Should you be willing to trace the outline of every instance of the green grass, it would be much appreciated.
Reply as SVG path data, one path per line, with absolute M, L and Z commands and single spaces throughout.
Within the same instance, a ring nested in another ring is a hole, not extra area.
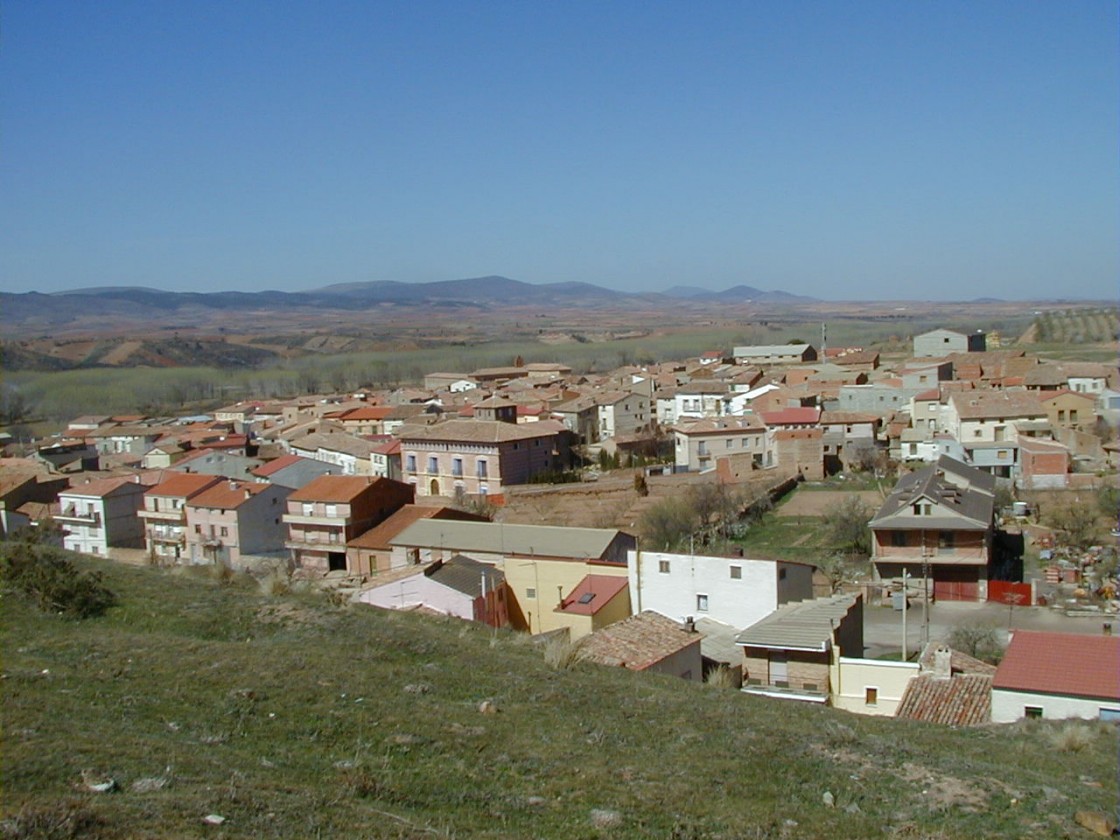
M 735 541 L 743 547 L 746 554 L 751 557 L 805 561 L 827 554 L 829 547 L 825 544 L 821 518 L 812 516 L 782 517 L 771 512 L 758 522 L 751 525 L 742 537 Z
M 825 708 L 750 697 L 673 679 L 584 664 L 555 670 L 526 638 L 449 620 L 334 605 L 314 596 L 265 597 L 248 581 L 224 585 L 195 574 L 119 566 L 84 558 L 83 567 L 100 569 L 120 600 L 104 617 L 77 622 L 41 613 L 10 591 L 3 594 L 3 836 L 222 837 L 902 837 L 1057 836 L 1078 809 L 1110 810 L 1116 799 L 1115 729 L 1094 726 L 1077 752 L 1042 748 L 1046 722 L 964 731 L 849 715 Z M 78 789 L 83 769 L 115 778 L 122 790 L 98 795 Z M 591 823 L 594 808 L 618 812 L 618 826 L 600 829 Z M 147 793 L 131 790 L 135 780 L 166 777 L 167 787 Z M 227 818 L 221 829 L 201 823 L 212 812 Z M 482 700 L 494 701 L 498 714 L 480 714 Z M 835 809 L 821 805 L 826 789 L 836 798 Z

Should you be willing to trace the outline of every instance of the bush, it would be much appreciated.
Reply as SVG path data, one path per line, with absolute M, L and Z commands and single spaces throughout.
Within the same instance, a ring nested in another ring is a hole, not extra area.
M 40 610 L 59 613 L 69 618 L 79 619 L 99 616 L 116 602 L 115 594 L 104 584 L 100 572 L 81 572 L 61 551 L 52 547 L 25 541 L 7 543 L 0 554 L 0 581 L 34 599 Z
M 1053 748 L 1062 752 L 1079 752 L 1091 746 L 1096 736 L 1096 731 L 1086 722 L 1071 722 L 1047 732 L 1047 739 Z

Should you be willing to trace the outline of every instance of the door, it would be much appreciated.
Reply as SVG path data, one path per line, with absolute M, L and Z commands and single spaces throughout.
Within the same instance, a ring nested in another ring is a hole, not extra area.
M 769 657 L 770 679 L 771 684 L 780 687 L 788 687 L 788 656 L 786 652 L 782 651 L 771 651 Z

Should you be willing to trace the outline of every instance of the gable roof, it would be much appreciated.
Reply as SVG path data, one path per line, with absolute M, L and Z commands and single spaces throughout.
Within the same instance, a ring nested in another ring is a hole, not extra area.
M 790 425 L 798 425 L 805 424 L 814 425 L 818 423 L 821 415 L 821 409 L 813 407 L 793 407 L 772 411 L 762 411 L 757 414 L 767 426 Z
M 1120 637 L 1053 633 L 1016 630 L 992 681 L 994 689 L 1105 699 L 1115 701 L 1120 699 Z
M 941 455 L 936 462 L 900 478 L 890 495 L 870 522 L 872 528 L 939 530 L 966 530 L 985 531 L 991 526 L 994 507 L 994 477 L 980 470 L 968 466 L 946 455 Z M 924 499 L 936 505 L 936 510 L 930 515 L 912 513 L 912 506 Z
M 966 392 L 954 392 L 949 395 L 949 401 L 954 407 L 959 418 L 963 420 L 984 419 L 1013 419 L 1027 417 L 1044 417 L 1046 413 L 1036 392 L 1024 391 L 990 391 L 974 390 Z
M 646 610 L 601 629 L 581 639 L 580 657 L 599 664 L 625 667 L 632 670 L 643 670 L 654 665 L 694 644 L 699 646 L 701 638 L 699 633 L 689 631 L 676 622 L 655 612 Z

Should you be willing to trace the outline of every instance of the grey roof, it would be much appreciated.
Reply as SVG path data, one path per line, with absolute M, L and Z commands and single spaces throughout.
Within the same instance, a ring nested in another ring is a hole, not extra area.
M 739 346 L 733 348 L 733 356 L 738 357 L 749 357 L 783 355 L 801 355 L 812 345 L 806 344 L 782 344 L 780 345 L 761 345 Z
M 858 599 L 858 595 L 843 594 L 807 601 L 785 604 L 765 618 L 741 632 L 736 639 L 737 644 L 743 646 L 820 651 L 827 651 L 832 643 L 834 626 L 846 616 Z
M 504 573 L 492 566 L 463 555 L 456 555 L 448 561 L 441 563 L 437 561 L 424 570 L 424 574 L 432 580 L 473 598 L 482 596 L 482 580 L 485 575 L 487 592 L 503 584 L 505 580 Z
M 699 618 L 695 620 L 696 629 L 702 634 L 701 651 L 703 656 L 716 661 L 733 665 L 740 665 L 742 658 L 742 650 L 736 643 L 737 631 L 735 627 L 709 618 Z
M 595 560 L 601 558 L 621 532 L 617 530 L 479 522 L 464 522 L 444 520 L 420 520 L 411 525 L 390 541 L 392 546 L 429 547 L 441 547 L 469 553 L 577 558 Z
M 995 478 L 989 474 L 966 465 L 946 455 L 941 455 L 935 463 L 900 478 L 893 491 L 870 522 L 871 528 L 938 530 L 986 530 L 991 526 L 994 507 Z M 914 514 L 911 506 L 924 500 L 934 504 L 932 515 Z

